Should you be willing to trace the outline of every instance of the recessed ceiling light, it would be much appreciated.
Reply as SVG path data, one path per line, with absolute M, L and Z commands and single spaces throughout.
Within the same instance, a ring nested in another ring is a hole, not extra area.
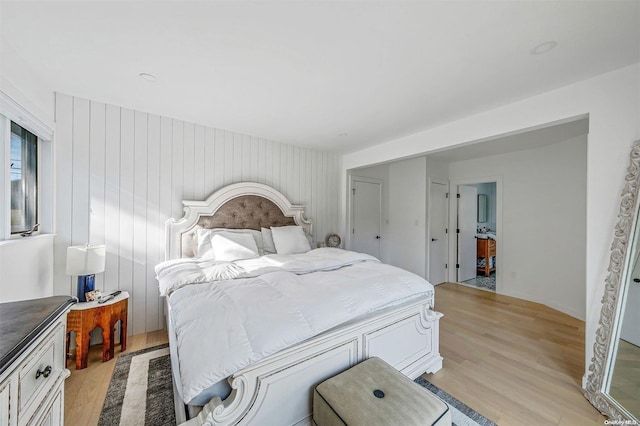
M 542 43 L 533 48 L 530 52 L 531 55 L 539 55 L 544 54 L 550 51 L 555 48 L 558 44 L 555 40 L 550 40 Z
M 157 81 L 157 79 L 154 75 L 147 73 L 140 73 L 139 76 L 142 79 L 148 82 L 152 82 L 152 83 Z

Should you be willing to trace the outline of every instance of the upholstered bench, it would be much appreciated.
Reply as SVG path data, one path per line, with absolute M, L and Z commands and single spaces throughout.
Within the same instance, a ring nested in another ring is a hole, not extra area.
M 439 398 L 420 386 L 379 358 L 370 358 L 342 373 L 321 383 L 315 388 L 313 398 L 313 419 L 316 425 L 321 426 L 347 425 L 352 426 L 398 425 L 407 426 L 414 425 L 418 426 L 433 425 L 442 426 L 451 424 L 451 415 L 448 406 Z

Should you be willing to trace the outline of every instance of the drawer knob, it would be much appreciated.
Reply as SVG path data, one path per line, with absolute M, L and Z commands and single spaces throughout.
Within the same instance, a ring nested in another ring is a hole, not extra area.
M 40 376 L 44 376 L 46 379 L 50 375 L 52 371 L 52 367 L 49 365 L 43 370 L 38 369 L 38 370 L 35 377 L 36 377 L 37 380 Z

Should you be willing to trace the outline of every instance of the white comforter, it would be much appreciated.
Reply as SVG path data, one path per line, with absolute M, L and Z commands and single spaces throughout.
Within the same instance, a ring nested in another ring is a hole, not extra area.
M 211 386 L 241 369 L 274 353 L 366 313 L 430 293 L 434 287 L 419 276 L 395 267 L 381 263 L 371 256 L 337 249 L 323 248 L 297 255 L 270 255 L 254 259 L 231 262 L 221 262 L 186 259 L 164 262 L 156 267 L 161 293 L 169 296 L 177 341 L 183 400 L 187 403 Z

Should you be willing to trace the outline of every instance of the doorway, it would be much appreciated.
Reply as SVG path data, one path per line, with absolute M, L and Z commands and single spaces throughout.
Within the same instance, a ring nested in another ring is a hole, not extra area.
M 448 181 L 434 178 L 430 178 L 429 183 L 428 206 L 429 206 L 428 217 L 428 233 L 427 237 L 428 263 L 428 270 L 426 274 L 430 283 L 436 285 L 447 281 L 447 270 L 448 264 L 447 260 L 448 244 L 447 238 L 448 226 L 448 198 L 449 186 Z
M 351 249 L 356 252 L 369 254 L 379 259 L 380 255 L 381 225 L 382 221 L 382 182 L 380 179 L 351 176 Z
M 455 211 L 452 223 L 456 223 L 456 232 L 451 236 L 455 249 L 456 266 L 455 271 L 455 281 L 461 284 L 495 292 L 499 288 L 498 281 L 500 270 L 499 253 L 501 249 L 499 242 L 500 216 L 499 212 L 501 203 L 499 179 L 481 179 L 454 183 L 451 187 L 456 189 L 456 196 L 452 201 Z

